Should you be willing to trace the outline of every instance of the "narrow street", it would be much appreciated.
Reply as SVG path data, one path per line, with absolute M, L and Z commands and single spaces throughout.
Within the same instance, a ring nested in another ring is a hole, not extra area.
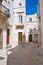
M 37 43 L 29 43 L 25 45 L 20 45 L 15 48 L 14 48 L 8 51 L 11 51 L 12 53 L 8 55 L 7 65 L 43 65 L 43 57 L 40 52 L 40 50 L 37 46 Z

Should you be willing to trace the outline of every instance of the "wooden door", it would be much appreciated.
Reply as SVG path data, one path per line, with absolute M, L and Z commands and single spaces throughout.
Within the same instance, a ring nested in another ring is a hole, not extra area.
M 23 36 L 22 38 L 22 32 L 19 32 L 18 35 L 18 41 L 22 41 Z
M 7 45 L 9 45 L 9 41 L 10 31 L 11 30 L 7 29 Z
M 29 34 L 29 42 L 32 42 L 32 34 Z

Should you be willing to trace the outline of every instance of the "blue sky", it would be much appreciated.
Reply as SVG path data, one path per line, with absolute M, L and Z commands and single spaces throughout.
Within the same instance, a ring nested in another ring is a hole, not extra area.
M 31 15 L 35 13 L 37 13 L 37 8 L 38 0 L 26 0 L 26 15 Z

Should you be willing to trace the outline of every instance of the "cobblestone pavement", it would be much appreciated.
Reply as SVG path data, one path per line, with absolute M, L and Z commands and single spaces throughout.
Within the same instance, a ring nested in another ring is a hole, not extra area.
M 33 43 L 29 43 L 25 45 L 20 45 L 15 48 L 14 48 L 9 51 L 12 51 L 12 53 L 8 55 L 7 65 L 43 65 L 43 55 L 41 55 L 40 50 L 37 46 L 37 44 Z

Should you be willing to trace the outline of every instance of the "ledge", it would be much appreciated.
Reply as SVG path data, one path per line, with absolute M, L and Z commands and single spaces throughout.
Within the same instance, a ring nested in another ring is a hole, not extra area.
M 21 14 L 25 12 L 17 12 L 17 14 Z

